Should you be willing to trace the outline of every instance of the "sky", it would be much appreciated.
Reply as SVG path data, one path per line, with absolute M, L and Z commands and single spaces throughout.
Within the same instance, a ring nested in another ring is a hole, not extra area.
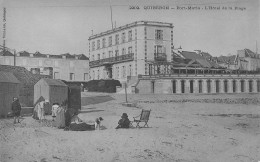
M 110 4 L 112 8 L 112 19 L 114 24 L 118 27 L 136 21 L 156 21 L 172 23 L 174 27 L 173 32 L 173 43 L 176 48 L 181 46 L 183 50 L 189 51 L 200 50 L 207 52 L 214 56 L 236 54 L 238 50 L 248 48 L 255 52 L 258 45 L 258 53 L 260 53 L 260 0 L 177 0 L 0 0 L 0 15 L 2 20 L 0 20 L 0 31 L 1 44 L 3 44 L 3 34 L 5 31 L 5 38 L 6 46 L 17 51 L 27 51 L 31 53 L 38 51 L 45 54 L 62 54 L 67 53 L 88 55 L 88 39 L 92 34 L 92 29 L 94 34 L 106 31 L 111 29 L 111 17 Z M 170 10 L 144 9 L 147 6 L 169 6 Z M 200 8 L 195 10 L 181 9 L 180 8 L 190 6 Z M 220 10 L 209 10 L 210 6 L 215 7 L 220 7 Z M 140 9 L 130 9 L 131 6 L 138 6 Z M 4 6 L 6 9 L 5 17 L 3 10 Z M 234 8 L 239 6 L 240 10 Z M 7 25 L 4 28 L 3 24 Z M 4 17 L 6 21 L 3 21 Z

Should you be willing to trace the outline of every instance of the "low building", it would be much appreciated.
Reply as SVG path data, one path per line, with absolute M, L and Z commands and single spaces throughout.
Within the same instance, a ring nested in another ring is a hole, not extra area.
M 242 50 L 238 50 L 237 53 L 237 59 L 236 59 L 238 66 L 241 70 L 254 71 L 260 71 L 260 55 L 255 53 L 248 49 L 244 49 Z
M 58 55 L 42 54 L 39 52 L 33 53 L 29 53 L 25 51 L 20 52 L 15 55 L 12 53 L 8 51 L 2 52 L 4 51 L 0 52 L 0 65 L 12 65 L 24 67 L 28 70 L 33 72 L 35 74 L 48 75 L 52 76 L 53 79 L 60 79 L 68 81 L 88 81 L 89 79 L 89 58 L 82 54 L 78 55 L 71 55 L 67 53 L 67 54 Z

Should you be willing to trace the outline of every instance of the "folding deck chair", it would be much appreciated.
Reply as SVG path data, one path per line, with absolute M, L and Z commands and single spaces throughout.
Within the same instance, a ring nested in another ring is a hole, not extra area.
M 141 122 L 145 122 L 144 126 L 142 127 L 146 127 L 147 126 L 148 128 L 148 123 L 147 125 L 148 122 L 151 110 L 145 110 L 143 108 L 141 114 L 135 117 L 133 117 L 134 119 L 134 121 L 131 121 L 130 126 L 134 127 L 133 126 L 133 123 L 136 122 L 136 127 L 140 128 L 139 122 L 140 123 Z

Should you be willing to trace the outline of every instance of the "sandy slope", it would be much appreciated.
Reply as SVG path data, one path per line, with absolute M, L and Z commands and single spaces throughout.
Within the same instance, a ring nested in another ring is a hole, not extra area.
M 254 98 L 259 99 L 257 95 L 225 95 L 202 96 L 160 95 L 155 96 L 147 95 L 129 95 L 128 100 L 138 102 L 138 108 L 129 107 L 125 107 L 120 104 L 124 101 L 124 96 L 113 94 L 108 97 L 107 94 L 89 93 L 82 94 L 85 101 L 80 117 L 87 122 L 91 123 L 97 117 L 101 116 L 105 119 L 102 124 L 104 130 L 80 132 L 65 131 L 50 127 L 42 126 L 30 117 L 25 117 L 21 124 L 12 125 L 12 119 L 1 119 L 0 122 L 0 145 L 1 161 L 84 161 L 97 162 L 102 161 L 107 162 L 111 161 L 148 162 L 152 161 L 195 162 L 219 162 L 256 161 L 260 160 L 260 107 L 256 104 L 234 104 L 194 103 L 189 102 L 185 103 L 165 102 L 167 100 L 175 100 L 184 98 L 194 99 L 217 98 Z M 150 128 L 135 129 L 124 129 L 118 130 L 114 129 L 122 113 L 125 112 L 129 115 L 129 119 L 140 114 L 142 108 L 148 109 L 152 110 L 149 123 Z M 94 97 L 99 102 L 89 102 Z M 142 101 L 157 101 L 152 103 Z

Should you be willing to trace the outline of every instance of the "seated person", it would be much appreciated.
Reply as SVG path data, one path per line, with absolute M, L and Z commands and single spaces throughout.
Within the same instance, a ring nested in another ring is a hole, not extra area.
M 78 113 L 76 111 L 72 117 L 70 121 L 69 130 L 74 131 L 84 131 L 91 130 L 95 130 L 95 125 L 90 125 L 84 122 L 78 117 Z
M 128 115 L 125 113 L 123 113 L 120 120 L 119 119 L 118 126 L 117 125 L 116 129 L 121 128 L 129 128 L 130 122 L 129 118 L 128 120 Z
M 71 119 L 71 123 L 74 123 L 79 124 L 84 122 L 78 117 L 78 113 L 76 112 L 75 112 Z

